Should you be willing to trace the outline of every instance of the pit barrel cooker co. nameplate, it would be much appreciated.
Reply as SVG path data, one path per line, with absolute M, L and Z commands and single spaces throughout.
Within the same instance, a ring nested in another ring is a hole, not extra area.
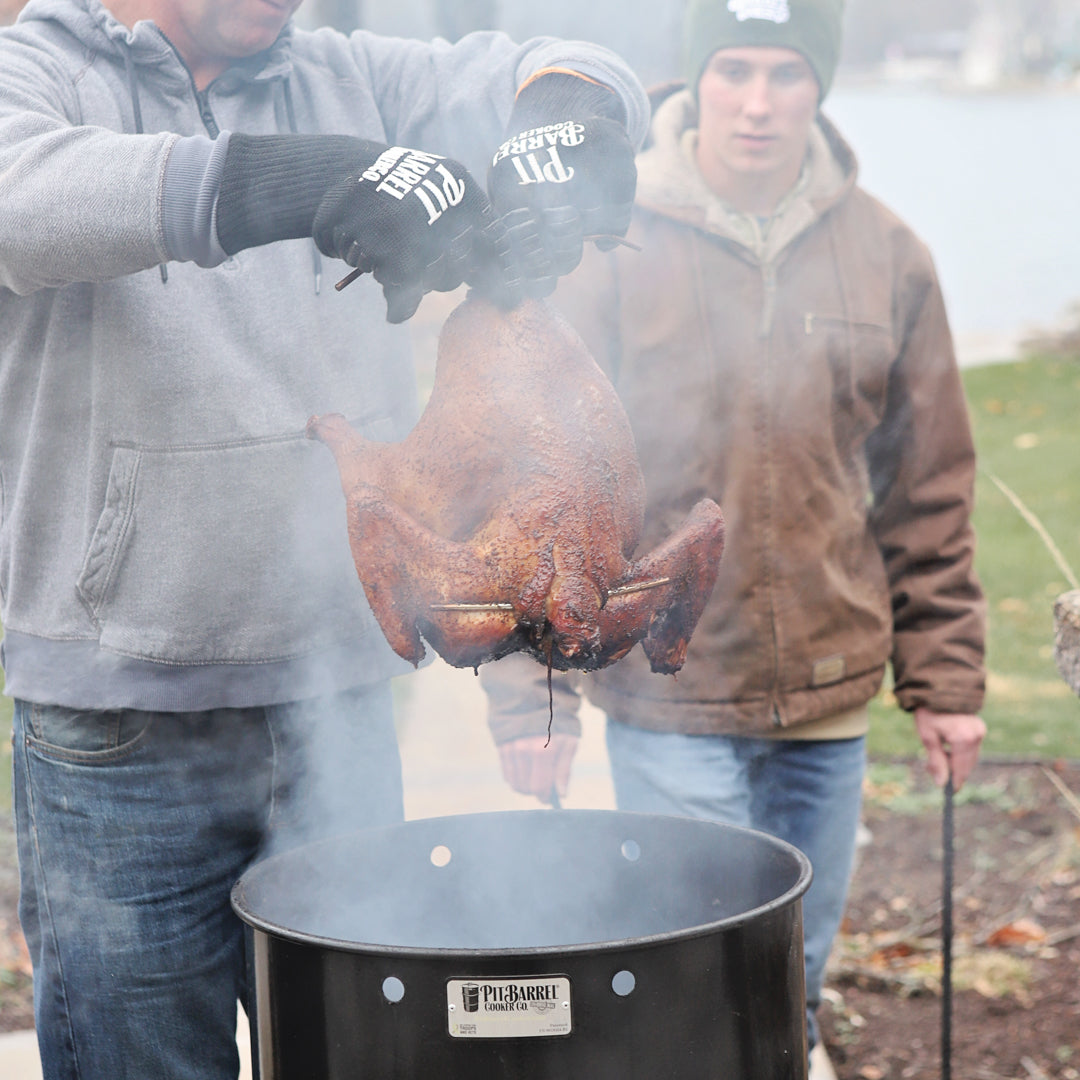
M 760 832 L 691 819 L 601 811 L 486 813 L 424 820 L 339 837 L 274 855 L 248 870 L 233 890 L 233 907 L 249 927 L 253 959 L 252 1029 L 262 1080 L 755 1080 L 807 1080 L 801 898 L 810 882 L 810 864 L 799 851 Z
M 566 977 L 555 975 L 515 979 L 450 979 L 447 984 L 447 1004 L 448 1032 L 453 1038 L 515 1038 L 565 1036 L 572 1032 L 572 1007 L 570 981 Z

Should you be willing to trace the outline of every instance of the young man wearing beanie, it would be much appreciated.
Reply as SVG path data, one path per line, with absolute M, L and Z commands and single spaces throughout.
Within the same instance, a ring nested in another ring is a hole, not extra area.
M 824 968 L 846 899 L 859 817 L 869 705 L 891 664 L 898 703 L 912 715 L 934 780 L 961 785 L 974 767 L 982 737 L 984 601 L 972 567 L 973 445 L 941 292 L 928 251 L 904 224 L 857 185 L 854 154 L 819 109 L 833 79 L 841 43 L 841 0 L 691 0 L 686 19 L 686 85 L 655 104 L 649 144 L 637 158 L 639 181 L 630 238 L 642 249 L 592 253 L 555 296 L 617 386 L 633 426 L 649 492 L 643 550 L 655 546 L 700 496 L 716 498 L 727 519 L 727 544 L 716 585 L 677 679 L 653 675 L 639 649 L 606 670 L 556 686 L 555 733 L 545 750 L 548 707 L 545 673 L 514 657 L 484 669 L 492 726 L 509 783 L 546 801 L 565 790 L 576 741 L 579 690 L 603 710 L 619 809 L 705 817 L 763 829 L 799 846 L 813 862 L 814 880 L 803 902 L 810 1046 L 814 1044 Z

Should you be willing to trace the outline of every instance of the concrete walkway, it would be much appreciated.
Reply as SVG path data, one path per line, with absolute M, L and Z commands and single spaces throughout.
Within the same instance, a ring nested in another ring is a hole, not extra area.
M 42 1072 L 39 1059 L 35 1031 L 28 1031 L 0 1035 L 0 1079 L 5 1080 L 42 1080 Z M 246 1020 L 241 1012 L 238 1027 L 238 1047 L 241 1058 L 241 1069 L 238 1080 L 251 1080 L 252 1076 L 249 1046 L 249 1034 Z

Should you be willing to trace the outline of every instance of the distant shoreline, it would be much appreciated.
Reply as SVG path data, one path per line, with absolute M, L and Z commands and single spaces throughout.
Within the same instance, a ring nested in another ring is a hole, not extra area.
M 1007 333 L 975 333 L 956 334 L 954 344 L 959 367 L 966 368 L 1001 363 L 1011 363 L 1023 359 L 1025 352 L 1024 345 L 1029 336 L 1021 332 Z
M 888 64 L 867 68 L 841 68 L 836 77 L 835 88 L 842 90 L 901 90 L 922 91 L 960 96 L 993 96 L 1048 95 L 1073 96 L 1080 94 L 1080 72 L 1068 79 L 1004 78 L 985 83 L 967 80 L 954 68 L 934 70 L 906 68 L 890 72 Z

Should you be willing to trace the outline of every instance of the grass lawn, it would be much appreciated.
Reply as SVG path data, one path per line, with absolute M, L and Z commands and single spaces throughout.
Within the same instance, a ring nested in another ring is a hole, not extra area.
M 978 537 L 977 568 L 989 599 L 988 692 L 983 715 L 990 729 L 984 752 L 995 757 L 1052 759 L 1057 757 L 1080 758 L 1080 702 L 1059 677 L 1053 658 L 1052 600 L 1070 585 L 1042 540 L 990 477 L 1004 483 L 1042 523 L 1075 574 L 1080 574 L 1080 359 L 1033 358 L 1021 362 L 967 369 L 964 375 L 980 462 L 975 520 Z M 880 758 L 920 754 L 911 719 L 895 707 L 885 690 L 872 705 L 871 755 Z M 0 809 L 10 804 L 10 700 L 0 697 Z

